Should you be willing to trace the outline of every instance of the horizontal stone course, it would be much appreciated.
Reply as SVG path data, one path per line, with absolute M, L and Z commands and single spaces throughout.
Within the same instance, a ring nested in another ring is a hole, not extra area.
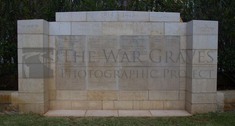
M 157 12 L 131 11 L 94 11 L 90 12 L 56 12 L 56 21 L 59 22 L 71 21 L 74 22 L 78 22 L 88 21 L 86 22 L 95 21 L 110 21 L 108 22 L 115 21 L 135 21 L 133 22 L 142 21 L 161 22 L 165 21 L 166 22 L 179 22 L 180 20 L 180 15 L 179 13 L 171 12 Z

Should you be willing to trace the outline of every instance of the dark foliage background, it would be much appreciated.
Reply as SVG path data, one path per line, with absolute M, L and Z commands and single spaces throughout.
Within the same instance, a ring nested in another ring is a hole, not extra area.
M 218 87 L 221 89 L 231 89 L 235 87 L 235 25 L 235 0 L 0 0 L 0 90 L 17 90 L 17 24 L 17 20 L 24 19 L 44 19 L 52 22 L 55 18 L 55 12 L 78 11 L 121 10 L 144 11 L 179 12 L 181 13 L 181 17 L 185 22 L 187 21 L 200 19 L 201 20 L 219 20 L 219 39 L 218 74 Z

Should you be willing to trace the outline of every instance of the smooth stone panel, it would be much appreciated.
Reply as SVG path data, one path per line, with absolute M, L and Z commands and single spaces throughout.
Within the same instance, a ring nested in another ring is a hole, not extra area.
M 48 42 L 48 37 L 47 35 L 39 34 L 18 34 L 18 47 L 16 48 L 42 48 L 49 47 Z
M 168 12 L 149 12 L 150 14 L 150 21 L 165 22 L 179 22 L 180 20 L 180 13 Z
M 141 116 L 144 117 L 150 117 L 151 115 L 152 114 L 148 111 L 140 110 L 130 110 L 132 111 L 124 110 L 119 110 L 118 114 L 119 112 L 119 116 L 121 116 L 128 117 L 126 116 L 137 117 L 135 116 L 139 117 Z
M 71 23 L 69 22 L 50 22 L 49 25 L 49 35 L 71 35 Z
M 102 22 L 102 29 L 101 33 L 104 35 L 133 35 L 134 33 L 134 23 L 130 22 Z
M 187 101 L 191 102 L 192 103 L 204 103 L 202 104 L 207 103 L 216 103 L 216 93 L 191 93 L 193 94 L 189 93 L 191 94 L 186 94 L 186 97 Z M 185 92 L 188 93 L 190 92 Z
M 44 79 L 19 79 L 19 92 L 36 92 L 40 93 L 44 92 Z
M 72 22 L 72 35 L 102 35 L 102 22 Z
M 91 12 L 87 12 L 87 21 L 118 21 L 118 13 L 120 12 L 116 11 L 93 11 Z
M 186 23 L 165 23 L 165 35 L 186 35 Z
M 218 49 L 218 36 L 216 35 L 196 35 L 192 36 L 189 36 L 187 39 L 187 48 L 190 49 Z
M 56 12 L 56 17 L 55 17 L 57 22 L 69 22 L 73 21 L 71 22 L 78 21 L 86 21 L 87 18 L 86 17 L 87 12 Z
M 187 23 L 187 35 L 218 35 L 218 21 L 214 21 L 198 20 L 193 20 Z
M 144 12 L 130 11 L 118 11 L 118 21 L 135 21 L 133 22 L 138 21 L 149 21 L 149 12 Z
M 40 19 L 36 19 L 32 20 L 18 20 L 17 23 L 17 33 L 20 34 L 48 34 L 49 32 L 49 25 L 47 21 Z

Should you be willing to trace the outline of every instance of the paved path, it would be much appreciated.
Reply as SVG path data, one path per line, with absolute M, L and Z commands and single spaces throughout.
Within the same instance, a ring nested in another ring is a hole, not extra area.
M 161 117 L 178 116 L 192 116 L 187 111 L 183 110 L 50 110 L 44 115 L 47 116 L 67 116 L 84 117 Z

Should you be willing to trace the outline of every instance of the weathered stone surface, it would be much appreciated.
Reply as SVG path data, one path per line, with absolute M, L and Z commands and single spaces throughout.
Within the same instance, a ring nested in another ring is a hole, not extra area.
M 180 20 L 180 13 L 170 13 L 166 12 L 168 13 L 164 12 L 150 12 L 150 21 L 154 21 L 165 22 L 171 21 L 169 22 L 179 22 Z
M 50 22 L 49 25 L 49 35 L 71 35 L 71 23 L 69 22 Z
M 78 21 L 86 21 L 87 17 L 86 12 L 56 12 L 56 17 L 55 17 L 57 22 L 63 22 Z
M 47 21 L 39 19 L 34 19 L 36 20 L 18 20 L 17 25 L 17 33 L 20 34 L 48 34 L 49 32 L 49 25 Z
M 89 110 L 153 110 L 158 109 L 173 110 L 177 109 L 186 110 L 192 113 L 214 111 L 216 108 L 216 95 L 217 61 L 218 22 L 214 21 L 206 21 L 196 20 L 186 23 L 180 23 L 180 13 L 153 12 L 121 11 L 98 11 L 94 12 L 60 12 L 56 13 L 56 22 L 47 22 L 43 20 L 22 20 L 18 21 L 18 60 L 19 92 L 13 95 L 12 101 L 17 104 L 20 104 L 20 111 L 43 113 L 49 109 L 56 110 L 77 110 L 82 109 L 88 111 L 87 116 L 94 116 L 103 112 Z M 148 111 L 148 113 L 142 114 L 147 116 L 152 114 Z M 130 114 L 134 113 L 123 113 L 124 116 Z M 112 112 L 107 115 L 116 115 Z M 137 111 L 136 115 L 141 114 Z
M 193 20 L 187 23 L 187 35 L 218 35 L 218 21 L 209 21 L 197 20 Z

